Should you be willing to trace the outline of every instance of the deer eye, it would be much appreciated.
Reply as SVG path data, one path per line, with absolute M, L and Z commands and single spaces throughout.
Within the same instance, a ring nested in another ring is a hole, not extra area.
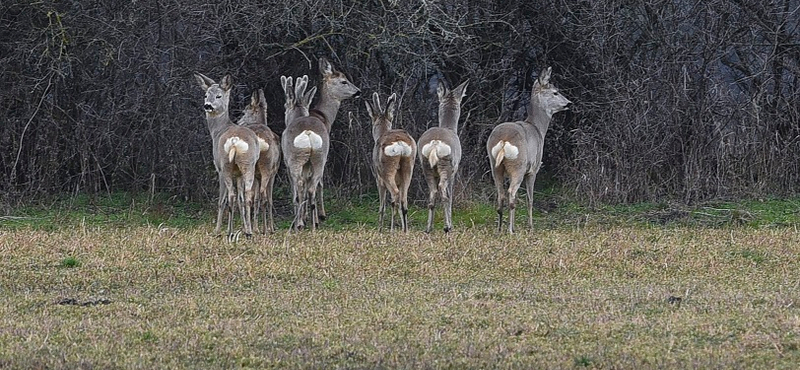
M 217 95 L 216 97 L 217 99 L 221 99 L 223 97 L 221 95 Z
M 349 83 L 347 82 L 349 81 L 345 80 L 341 82 L 341 84 L 346 85 Z

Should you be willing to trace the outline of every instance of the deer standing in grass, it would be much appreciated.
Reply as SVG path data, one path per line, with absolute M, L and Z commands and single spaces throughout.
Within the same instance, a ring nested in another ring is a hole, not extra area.
M 503 207 L 507 200 L 509 209 L 509 223 L 508 232 L 513 234 L 516 206 L 516 194 L 524 178 L 526 185 L 529 227 L 533 228 L 533 193 L 536 176 L 541 166 L 545 135 L 549 127 L 553 114 L 565 110 L 571 102 L 559 92 L 557 88 L 549 83 L 552 68 L 547 68 L 539 76 L 532 88 L 530 104 L 527 118 L 523 121 L 502 123 L 494 128 L 487 141 L 487 150 L 492 170 L 492 174 L 497 193 L 498 231 L 502 230 Z M 507 191 L 502 188 L 506 177 L 510 179 Z
M 395 213 L 399 214 L 403 232 L 408 232 L 408 201 L 407 196 L 412 177 L 417 148 L 415 140 L 404 130 L 392 129 L 392 125 L 396 108 L 396 95 L 392 94 L 388 99 L 385 110 L 381 106 L 378 92 L 373 94 L 372 104 L 365 102 L 367 111 L 373 124 L 372 131 L 375 144 L 373 150 L 373 168 L 378 188 L 380 201 L 379 212 L 380 229 L 382 230 L 385 211 L 387 189 L 391 198 L 391 231 L 394 231 L 394 223 Z
M 232 80 L 230 75 L 226 75 L 219 84 L 201 73 L 195 73 L 195 77 L 199 85 L 205 92 L 204 108 L 208 126 L 212 139 L 212 148 L 215 167 L 218 173 L 219 183 L 219 192 L 218 211 L 215 234 L 219 234 L 224 213 L 228 212 L 228 235 L 232 235 L 233 219 L 233 206 L 237 200 L 243 224 L 244 233 L 248 237 L 252 235 L 252 228 L 250 216 L 253 199 L 253 186 L 256 162 L 258 161 L 260 153 L 256 134 L 247 127 L 235 125 L 229 118 L 228 107 Z M 236 188 L 233 187 L 236 180 Z
M 301 77 L 297 77 L 296 84 L 293 88 L 292 77 L 281 76 L 281 82 L 286 97 L 285 104 L 285 121 L 287 125 L 297 117 L 309 116 L 309 108 L 318 87 L 313 87 L 306 92 L 308 77 L 306 74 Z M 323 178 L 317 188 L 319 212 L 318 213 L 320 221 L 324 221 L 326 217 L 324 205 L 323 193 L 322 192 L 324 179 Z
M 307 208 L 310 208 L 311 226 L 314 230 L 319 222 L 319 211 L 316 206 L 317 189 L 321 188 L 321 184 L 330 144 L 330 131 L 342 101 L 360 94 L 360 90 L 350 82 L 344 74 L 334 69 L 326 59 L 322 58 L 319 61 L 319 68 L 322 75 L 319 100 L 314 108 L 310 110 L 308 116 L 296 116 L 289 122 L 282 136 L 282 150 L 292 185 L 293 199 L 295 214 L 291 229 L 300 230 L 304 228 Z
M 419 157 L 429 190 L 428 216 L 426 232 L 431 232 L 433 223 L 435 202 L 438 193 L 443 203 L 445 224 L 444 231 L 448 232 L 452 230 L 452 217 L 453 185 L 460 161 L 462 152 L 457 130 L 461 107 L 461 102 L 466 93 L 467 80 L 453 90 L 447 90 L 440 81 L 437 91 L 439 101 L 439 126 L 430 128 L 422 134 L 418 141 L 419 150 Z
M 237 124 L 242 125 L 252 130 L 257 136 L 260 153 L 256 166 L 256 182 L 258 189 L 254 201 L 253 225 L 254 229 L 258 229 L 259 213 L 263 219 L 263 233 L 274 232 L 273 203 L 273 191 L 275 177 L 279 168 L 281 153 L 279 143 L 279 136 L 270 129 L 267 124 L 267 103 L 262 89 L 253 92 L 250 104 L 245 108 L 243 116 L 238 120 Z

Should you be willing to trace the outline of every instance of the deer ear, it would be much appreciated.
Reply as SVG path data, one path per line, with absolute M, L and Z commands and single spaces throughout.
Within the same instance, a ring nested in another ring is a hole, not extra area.
M 307 85 L 307 81 L 302 78 L 302 77 L 297 79 L 294 89 L 294 96 L 297 97 L 302 97 L 305 91 Z
M 540 85 L 545 85 L 549 83 L 549 80 L 551 76 L 552 67 L 546 67 L 541 73 L 538 79 Z
M 267 108 L 267 102 L 265 97 L 264 90 L 260 88 L 259 90 L 258 88 L 258 99 L 259 103 L 262 107 L 262 108 L 266 110 Z
M 368 115 L 372 121 L 373 119 L 374 121 L 374 116 L 373 111 L 371 105 L 369 101 L 365 101 L 365 105 Z
M 453 96 L 459 98 L 457 99 L 462 99 L 466 94 L 466 88 L 468 84 L 469 80 L 467 80 L 461 84 L 453 90 Z
M 291 77 L 281 76 L 281 80 L 283 89 L 285 94 L 286 101 L 290 101 L 294 100 L 293 89 L 293 78 Z
M 199 85 L 204 91 L 208 90 L 209 87 L 215 83 L 213 80 L 202 74 L 198 72 L 194 72 L 194 76 Z
M 220 86 L 223 90 L 228 91 L 232 88 L 232 78 L 230 75 L 226 75 L 222 80 L 220 84 Z
M 291 81 L 291 77 L 287 78 L 286 76 L 282 75 L 280 78 L 282 89 L 286 92 L 287 85 L 287 81 Z
M 319 69 L 322 75 L 325 76 L 329 76 L 333 74 L 333 69 L 332 65 L 328 62 L 326 58 L 323 57 L 319 59 Z
M 394 93 L 388 98 L 387 103 L 386 114 L 389 119 L 392 120 L 397 106 L 397 97 L 395 93 Z
M 310 104 L 313 99 L 313 98 L 317 91 L 317 87 L 315 86 L 314 86 L 306 92 L 303 98 L 303 104 L 306 106 L 310 106 Z
M 372 96 L 373 106 L 373 107 L 378 114 L 382 113 L 383 110 L 380 103 L 380 100 L 378 92 L 374 92 Z
M 447 90 L 445 86 L 444 85 L 444 81 L 440 79 L 437 88 L 437 95 L 439 100 L 441 101 L 447 92 Z
M 258 95 L 258 91 L 256 90 L 254 90 L 251 95 L 251 106 L 255 107 L 259 104 Z

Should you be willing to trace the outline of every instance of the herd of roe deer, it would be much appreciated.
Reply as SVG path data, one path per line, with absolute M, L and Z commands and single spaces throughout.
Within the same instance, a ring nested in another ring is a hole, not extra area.
M 241 118 L 235 123 L 230 120 L 228 109 L 232 80 L 228 74 L 218 83 L 201 73 L 195 73 L 196 80 L 205 93 L 204 108 L 209 131 L 211 135 L 214 164 L 218 174 L 219 196 L 215 235 L 220 233 L 224 217 L 227 213 L 227 234 L 232 236 L 234 205 L 239 209 L 244 234 L 249 237 L 255 230 L 266 234 L 275 231 L 272 195 L 275 177 L 282 157 L 290 178 L 294 211 L 291 230 L 302 230 L 308 222 L 313 231 L 326 216 L 323 198 L 323 175 L 330 145 L 330 131 L 341 104 L 346 99 L 359 96 L 361 92 L 343 73 L 335 69 L 325 58 L 320 58 L 319 67 L 322 78 L 316 105 L 310 107 L 318 87 L 308 88 L 308 77 L 281 77 L 281 84 L 285 94 L 285 129 L 280 137 L 267 126 L 267 103 L 262 89 L 255 91 Z M 417 156 L 420 162 L 429 191 L 426 233 L 432 231 L 437 197 L 443 205 L 445 233 L 453 229 L 452 213 L 453 187 L 462 152 L 457 130 L 462 100 L 466 94 L 467 81 L 450 90 L 440 83 L 437 89 L 439 126 L 428 128 L 416 141 L 405 130 L 392 128 L 398 102 L 396 94 L 391 94 L 384 105 L 376 91 L 365 105 L 371 121 L 374 142 L 372 162 L 380 199 L 379 224 L 383 229 L 387 195 L 391 206 L 390 229 L 394 230 L 396 214 L 403 232 L 408 231 L 408 192 Z M 544 138 L 553 115 L 568 108 L 571 102 L 550 83 L 551 68 L 547 68 L 539 74 L 533 86 L 526 120 L 502 123 L 495 127 L 487 140 L 486 147 L 497 195 L 498 231 L 502 230 L 504 206 L 509 207 L 508 232 L 513 234 L 517 192 L 524 179 L 527 191 L 528 223 L 532 229 L 532 200 L 534 183 L 542 161 Z

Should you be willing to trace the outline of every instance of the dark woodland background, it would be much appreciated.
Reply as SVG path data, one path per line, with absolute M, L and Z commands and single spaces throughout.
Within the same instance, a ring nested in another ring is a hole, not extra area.
M 217 185 L 202 105 L 203 95 L 191 76 L 195 70 L 217 79 L 229 72 L 236 82 L 230 103 L 234 122 L 254 89 L 265 88 L 269 105 L 269 124 L 279 134 L 283 129 L 283 96 L 278 77 L 307 75 L 318 82 L 317 58 L 325 56 L 369 96 L 374 92 L 399 94 L 401 103 L 395 125 L 417 137 L 428 127 L 437 124 L 435 89 L 440 80 L 452 86 L 469 78 L 468 95 L 464 98 L 460 134 L 465 153 L 458 184 L 460 198 L 494 201 L 484 142 L 496 123 L 524 118 L 532 83 L 543 67 L 553 66 L 553 81 L 574 104 L 572 111 L 556 115 L 546 139 L 544 166 L 538 183 L 557 187 L 585 202 L 606 203 L 666 200 L 690 203 L 719 198 L 796 195 L 800 171 L 800 0 L 537 1 L 527 0 L 337 0 L 197 1 L 175 0 L 31 1 L 3 0 L 0 9 L 0 203 L 5 209 L 48 195 L 125 191 L 162 192 L 201 202 L 216 198 Z M 369 164 L 372 142 L 370 126 L 362 98 L 344 103 L 334 127 L 332 152 L 325 178 L 328 191 L 334 194 L 364 194 L 375 189 Z M 425 199 L 423 181 L 413 182 L 411 199 Z M 282 169 L 277 182 L 287 184 Z

